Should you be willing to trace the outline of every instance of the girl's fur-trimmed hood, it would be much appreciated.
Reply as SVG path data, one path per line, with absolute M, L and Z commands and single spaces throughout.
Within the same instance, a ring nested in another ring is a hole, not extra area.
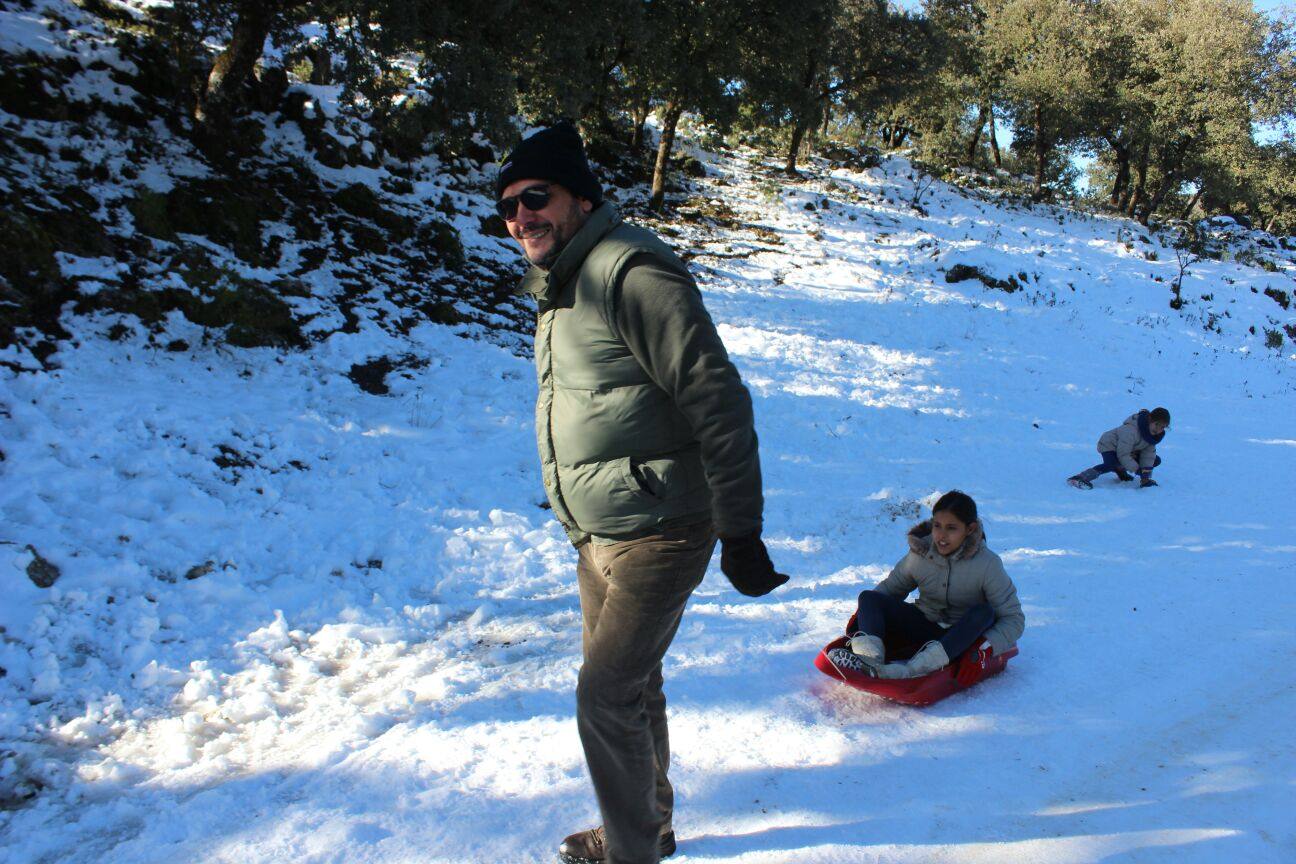
M 907 535 L 909 546 L 913 553 L 925 557 L 932 551 L 931 526 L 931 520 L 923 520 L 911 528 Z M 982 523 L 978 521 L 970 531 L 964 542 L 951 558 L 955 560 L 965 560 L 973 558 L 984 547 L 985 539 Z

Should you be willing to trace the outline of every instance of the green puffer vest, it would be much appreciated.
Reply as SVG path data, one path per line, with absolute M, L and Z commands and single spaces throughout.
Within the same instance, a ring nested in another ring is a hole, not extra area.
M 652 381 L 617 332 L 613 291 L 628 260 L 641 253 L 651 253 L 661 262 L 686 274 L 687 269 L 664 242 L 647 230 L 624 223 L 616 209 L 607 203 L 594 211 L 548 272 L 533 267 L 524 279 L 522 289 L 536 296 L 539 304 L 535 344 L 538 389 L 536 429 L 544 485 L 554 513 L 577 546 L 593 536 L 612 539 L 645 534 L 658 526 L 694 515 L 705 518 L 712 504 L 698 445 L 688 422 L 667 394 Z

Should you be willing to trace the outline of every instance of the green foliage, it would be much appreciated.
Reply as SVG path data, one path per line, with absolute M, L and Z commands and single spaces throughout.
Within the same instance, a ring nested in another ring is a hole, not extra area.
M 753 0 L 741 4 L 726 0 L 442 0 L 438 2 L 319 0 L 178 0 L 141 21 L 122 15 L 123 41 L 138 71 L 126 75 L 147 100 L 187 107 L 209 76 L 221 45 L 230 44 L 243 20 L 260 20 L 296 77 L 325 75 L 343 86 L 351 110 L 376 127 L 381 151 L 409 161 L 431 151 L 486 161 L 515 140 L 517 118 L 540 125 L 561 117 L 576 120 L 622 183 L 642 180 L 642 157 L 620 151 L 642 139 L 642 121 L 653 107 L 671 129 L 682 112 L 691 112 L 718 135 L 736 123 L 746 141 L 785 151 L 791 172 L 801 151 L 823 138 L 856 146 L 869 134 L 890 148 L 918 143 L 920 158 L 944 166 L 990 164 L 1033 176 L 1036 195 L 1071 192 L 1073 156 L 1093 155 L 1094 198 L 1142 219 L 1187 215 L 1187 211 L 1243 213 L 1271 231 L 1296 231 L 1296 150 L 1290 138 L 1260 144 L 1253 133 L 1259 122 L 1278 128 L 1296 117 L 1296 36 L 1291 19 L 1269 19 L 1245 0 L 926 0 L 919 14 L 879 0 Z M 0 106 L 17 115 L 71 119 L 84 108 L 64 99 L 33 99 L 60 71 L 20 60 L 0 72 Z M 279 108 L 287 72 L 264 70 L 228 90 L 242 97 L 242 110 Z M 318 160 L 337 168 L 361 160 L 326 132 L 321 121 L 298 118 Z M 1011 126 L 1015 152 L 990 150 L 994 131 Z M 176 213 L 148 213 L 149 201 L 138 202 L 139 220 L 175 222 Z M 108 4 L 90 3 L 93 14 L 116 14 Z M 127 108 L 122 119 L 137 123 L 141 109 Z
M 278 219 L 286 211 L 283 202 L 275 192 L 259 184 L 244 184 L 230 178 L 215 178 L 178 186 L 164 196 L 144 189 L 128 207 L 140 232 L 162 240 L 173 240 L 182 234 L 202 235 L 228 247 L 243 260 L 257 265 L 271 263 L 261 237 L 261 221 Z
M 224 328 L 224 338 L 229 344 L 240 347 L 300 347 L 304 342 L 300 329 L 290 309 L 283 300 L 271 292 L 253 284 L 244 282 L 218 290 L 210 301 L 189 303 L 184 308 L 185 315 L 196 323 L 213 328 Z
M 588 125 L 606 130 L 614 123 L 613 115 L 618 109 L 627 110 L 634 96 L 627 70 L 652 47 L 644 41 L 648 5 L 631 0 L 533 0 L 524 6 L 527 23 L 525 49 L 514 44 L 506 52 L 513 62 L 517 81 L 517 104 L 524 115 L 541 123 L 561 118 L 591 120 Z
M 218 332 L 220 340 L 238 347 L 300 348 L 306 344 L 299 322 L 281 295 L 296 293 L 289 285 L 264 286 L 216 264 L 200 249 L 184 245 L 174 258 L 173 264 L 190 289 L 145 289 L 131 285 L 103 291 L 82 302 L 87 306 L 133 315 L 146 325 L 157 328 L 171 312 L 178 312 L 191 322 Z M 126 331 L 118 327 L 111 335 L 124 336 Z
M 871 117 L 884 104 L 917 87 L 934 72 L 944 54 L 928 20 L 872 0 L 811 0 L 791 5 L 777 4 L 754 15 L 739 44 L 741 64 L 741 123 L 750 131 L 769 126 L 783 131 L 777 140 L 789 148 L 786 170 L 794 172 L 798 148 L 818 130 L 826 131 L 831 117 Z M 779 44 L 778 61 L 771 63 L 769 45 Z
M 1016 276 L 1010 276 L 1005 280 L 999 279 L 974 266 L 959 263 L 950 267 L 945 276 L 945 281 L 950 284 L 973 279 L 982 282 L 986 287 L 1010 293 L 1020 290 L 1022 283 L 1025 279 L 1026 274 L 1020 274 L 1021 280 Z
M 1029 154 L 1034 156 L 1035 195 L 1042 195 L 1051 180 L 1059 180 L 1057 148 L 1078 140 L 1084 133 L 1083 119 L 1097 98 L 1099 72 L 1107 45 L 1105 17 L 1099 3 L 1086 0 L 999 0 L 986 4 L 985 51 L 1003 58 L 1001 83 L 1004 105 L 1015 130 L 1014 149 L 1024 157 Z
M 9 252 L 0 258 L 0 287 L 7 296 L 16 297 L 20 285 L 25 293 L 40 293 L 50 289 L 59 282 L 60 272 L 54 254 L 57 248 L 56 241 L 45 224 L 23 210 L 0 209 L 0 243 Z

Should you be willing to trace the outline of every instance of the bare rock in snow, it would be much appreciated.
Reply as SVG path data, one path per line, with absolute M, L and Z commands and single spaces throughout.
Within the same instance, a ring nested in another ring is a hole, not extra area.
M 46 588 L 53 586 L 62 573 L 57 566 L 42 557 L 33 546 L 27 545 L 27 550 L 32 554 L 32 559 L 27 566 L 26 571 L 29 578 L 37 587 Z

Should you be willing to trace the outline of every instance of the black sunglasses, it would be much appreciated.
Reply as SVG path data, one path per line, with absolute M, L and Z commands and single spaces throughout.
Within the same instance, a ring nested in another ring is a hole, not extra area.
M 503 198 L 496 202 L 496 209 L 501 218 L 506 221 L 512 221 L 516 218 L 519 206 L 519 202 L 532 211 L 538 211 L 546 207 L 551 198 L 550 185 L 536 185 L 528 188 L 516 195 Z

